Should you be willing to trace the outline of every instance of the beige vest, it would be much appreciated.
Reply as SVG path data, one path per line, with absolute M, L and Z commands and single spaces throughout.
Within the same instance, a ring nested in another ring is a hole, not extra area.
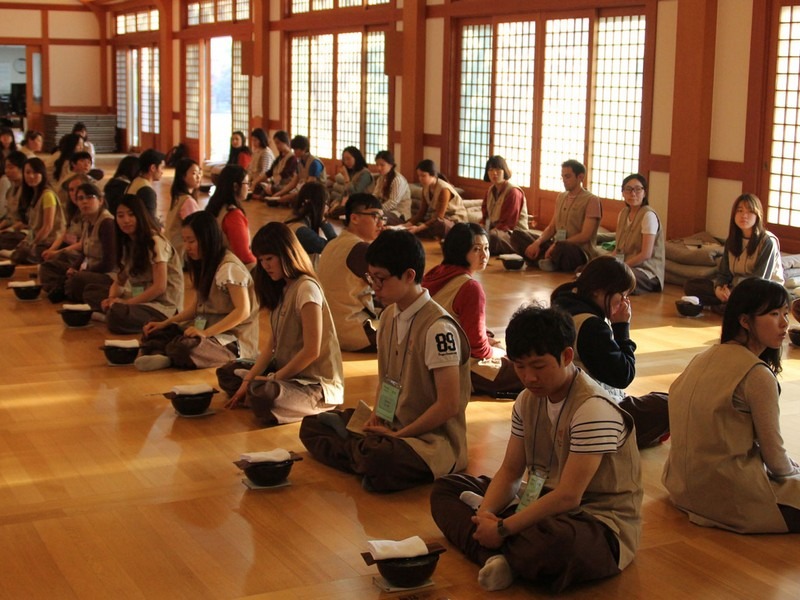
M 274 186 L 283 183 L 285 184 L 289 179 L 282 179 L 282 173 L 291 157 L 293 157 L 293 153 L 290 151 L 283 154 L 279 154 L 271 166 L 270 169 L 272 173 L 270 180 Z
M 305 161 L 299 160 L 297 161 L 298 169 L 298 179 L 301 184 L 310 180 L 309 171 L 311 166 L 316 159 L 313 155 L 309 154 L 305 157 Z M 322 183 L 327 183 L 327 173 L 323 163 L 323 168 L 321 173 L 318 178 L 314 178 Z
M 460 317 L 455 311 L 453 307 L 454 300 L 465 283 L 473 278 L 469 275 L 465 273 L 455 277 L 442 287 L 432 298 L 441 306 L 460 324 Z M 491 381 L 496 379 L 502 367 L 502 359 L 498 358 L 491 358 L 481 359 L 470 356 L 469 363 L 471 372 Z
M 325 404 L 341 404 L 343 400 L 343 371 L 341 353 L 329 306 L 323 297 L 322 312 L 322 342 L 319 357 L 304 369 L 292 378 L 303 383 L 317 383 L 321 385 Z M 316 279 L 303 275 L 285 287 L 283 300 L 270 316 L 273 335 L 274 357 L 278 369 L 290 361 L 303 348 L 303 334 L 301 316 L 295 308 L 297 294 L 300 282 L 306 280 L 318 286 Z
M 603 455 L 599 466 L 583 494 L 579 508 L 591 515 L 614 531 L 619 540 L 619 568 L 623 569 L 632 561 L 639 543 L 641 528 L 640 512 L 643 493 L 639 453 L 632 418 L 609 399 L 602 389 L 585 373 L 579 371 L 566 399 L 555 431 L 548 417 L 544 398 L 537 398 L 525 389 L 522 395 L 522 419 L 525 426 L 524 441 L 527 465 L 530 469 L 546 467 L 549 460 L 553 457 L 545 487 L 552 489 L 560 479 L 561 473 L 570 453 L 570 424 L 577 409 L 590 398 L 599 397 L 607 401 L 621 413 L 629 431 L 627 438 L 617 452 Z
M 324 291 L 326 299 L 329 304 L 341 349 L 347 351 L 355 351 L 364 349 L 371 344 L 363 328 L 363 323 L 371 317 L 364 309 L 375 315 L 375 309 L 372 290 L 362 277 L 355 275 L 347 266 L 347 258 L 354 247 L 364 241 L 348 230 L 343 230 L 341 234 L 326 245 L 320 257 L 317 271 L 320 283 Z
M 441 193 L 445 190 L 450 190 L 451 196 L 448 205 L 444 213 L 445 218 L 455 222 L 468 222 L 467 212 L 462 198 L 452 185 L 437 177 L 436 183 L 423 190 L 423 196 L 428 203 L 427 212 L 424 218 L 425 222 L 429 220 L 438 213 L 439 204 L 443 201 Z
M 181 194 L 175 204 L 169 211 L 166 220 L 166 225 L 164 235 L 179 255 L 183 257 L 184 252 L 183 248 L 182 229 L 182 220 L 180 216 L 180 212 L 189 197 L 187 194 Z
M 642 223 L 647 213 L 653 213 L 658 220 L 657 213 L 648 206 L 641 206 L 631 223 L 627 222 L 630 209 L 627 205 L 621 212 L 618 218 L 616 237 L 616 250 L 626 256 L 632 256 L 638 254 L 642 247 Z M 659 219 L 659 226 L 656 234 L 652 256 L 637 267 L 646 273 L 652 278 L 657 278 L 663 289 L 665 274 L 665 250 L 663 232 Z
M 718 344 L 697 355 L 671 386 L 669 392 L 669 415 L 671 435 L 670 452 L 664 467 L 662 480 L 676 506 L 688 513 L 691 521 L 699 525 L 718 527 L 741 533 L 780 533 L 788 531 L 777 505 L 781 503 L 800 510 L 800 478 L 794 477 L 776 481 L 769 478 L 759 451 L 751 415 L 735 410 L 731 399 L 737 386 L 753 368 L 769 368 L 749 350 L 737 344 Z
M 468 458 L 467 453 L 465 410 L 470 397 L 470 377 L 467 365 L 469 354 L 469 343 L 460 327 L 435 301 L 428 301 L 416 314 L 403 344 L 397 345 L 395 320 L 398 306 L 392 304 L 383 311 L 378 334 L 378 366 L 379 382 L 388 376 L 402 385 L 392 429 L 400 429 L 417 420 L 438 398 L 433 373 L 425 364 L 425 337 L 428 330 L 442 316 L 454 322 L 460 333 L 460 353 L 461 357 L 459 373 L 459 413 L 437 428 L 419 436 L 403 438 L 428 466 L 435 478 L 462 470 L 466 467 Z
M 239 343 L 239 358 L 255 358 L 258 353 L 258 341 L 259 333 L 258 314 L 259 306 L 254 289 L 254 283 L 246 268 L 233 253 L 227 250 L 218 268 L 220 268 L 227 263 L 234 263 L 240 265 L 243 270 L 248 273 L 247 280 L 247 294 L 250 302 L 251 312 L 247 318 L 230 330 L 224 332 L 235 336 Z M 235 308 L 227 289 L 220 289 L 214 281 L 211 286 L 208 298 L 203 302 L 198 297 L 197 308 L 197 314 L 204 316 L 207 320 L 207 327 L 212 326 L 227 316 Z
M 35 206 L 29 210 L 28 222 L 30 231 L 28 239 L 32 242 L 37 231 L 43 226 L 44 220 L 44 199 L 45 195 L 52 195 L 55 200 L 55 216 L 52 228 L 48 236 L 44 239 L 39 241 L 38 244 L 43 245 L 51 245 L 56 238 L 65 230 L 66 220 L 63 208 L 55 193 L 47 187 L 42 193 Z
M 522 192 L 521 188 L 507 182 L 500 194 L 495 197 L 494 190 L 494 186 L 491 186 L 487 192 L 486 199 L 486 208 L 488 215 L 488 221 L 485 228 L 488 230 L 494 227 L 501 217 L 504 202 L 509 192 L 514 189 L 518 189 Z M 518 220 L 513 230 L 528 231 L 528 216 L 527 207 L 523 194 L 523 201 Z
M 555 210 L 555 222 L 556 230 L 565 229 L 568 237 L 578 234 L 583 228 L 587 206 L 590 200 L 594 201 L 596 197 L 587 190 L 583 189 L 569 205 L 567 201 L 568 192 L 563 192 L 558 195 Z M 596 240 L 601 219 L 597 219 L 589 242 L 579 245 L 590 259 L 597 255 Z
M 380 199 L 385 213 L 391 213 L 406 220 L 411 219 L 411 191 L 407 181 L 398 171 L 396 173 L 388 196 L 384 196 L 385 176 L 381 175 L 376 180 L 373 191 L 374 195 Z M 392 189 L 396 189 L 397 194 L 392 201 L 391 195 Z
M 82 249 L 82 253 L 86 262 L 86 269 L 93 272 L 103 261 L 104 253 L 99 233 L 103 221 L 113 218 L 109 211 L 104 207 L 92 225 L 84 220 L 81 235 Z
M 164 293 L 154 300 L 143 304 L 155 309 L 169 317 L 173 315 L 182 308 L 184 292 L 182 265 L 182 259 L 174 250 L 167 240 L 161 234 L 155 234 L 154 238 L 168 247 L 167 273 L 167 288 Z M 131 288 L 135 287 L 148 288 L 153 282 L 152 263 L 148 261 L 148 267 L 144 273 L 130 274 L 128 282 Z M 123 255 L 123 265 L 127 265 L 131 260 Z

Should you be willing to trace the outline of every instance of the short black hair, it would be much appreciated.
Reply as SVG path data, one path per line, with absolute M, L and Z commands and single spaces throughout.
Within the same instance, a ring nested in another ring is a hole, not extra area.
M 489 169 L 494 169 L 498 168 L 504 171 L 504 179 L 506 180 L 511 179 L 512 173 L 505 160 L 501 155 L 493 155 L 486 162 L 483 181 L 489 182 L 490 180 L 488 173 Z
M 149 172 L 151 166 L 155 166 L 158 167 L 161 163 L 165 161 L 165 154 L 153 148 L 143 151 L 139 157 L 139 165 L 140 173 L 145 173 Z
M 382 205 L 379 199 L 372 194 L 366 193 L 356 193 L 351 195 L 350 195 L 345 205 L 345 225 L 349 225 L 351 214 L 368 209 L 382 209 Z
M 576 176 L 579 176 L 586 173 L 586 168 L 582 163 L 574 159 L 565 160 L 561 165 L 562 168 L 570 168 Z
M 310 142 L 308 138 L 301 135 L 296 135 L 291 141 L 290 145 L 291 149 L 296 150 L 308 151 L 310 148 Z
M 569 314 L 557 308 L 548 308 L 538 304 L 529 304 L 521 307 L 514 313 L 506 329 L 506 342 L 508 358 L 513 361 L 534 354 L 539 356 L 552 355 L 561 365 L 561 356 L 566 348 L 573 346 L 576 338 L 576 333 L 573 319 Z
M 366 259 L 368 264 L 375 267 L 385 268 L 391 275 L 399 278 L 409 269 L 413 269 L 415 273 L 415 283 L 421 283 L 425 268 L 425 251 L 419 239 L 413 234 L 406 230 L 390 230 L 382 231 L 370 245 L 366 254 Z
M 75 152 L 70 159 L 70 164 L 74 165 L 77 161 L 82 160 L 92 160 L 91 154 L 86 151 L 82 151 L 78 152 Z
M 24 165 L 28 158 L 23 152 L 16 150 L 8 154 L 5 160 L 6 163 L 10 163 L 14 165 L 21 170 L 24 168 Z

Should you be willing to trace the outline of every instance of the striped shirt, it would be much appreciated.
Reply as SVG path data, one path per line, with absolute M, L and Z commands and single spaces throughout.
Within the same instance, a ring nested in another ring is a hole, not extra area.
M 588 399 L 576 410 L 569 427 L 570 445 L 570 452 L 577 453 L 597 454 L 614 453 L 625 441 L 628 431 L 620 412 L 604 399 L 594 397 Z M 520 396 L 513 407 L 511 434 L 519 439 L 524 437 L 525 425 L 520 416 Z M 538 398 L 538 402 L 547 402 L 547 410 L 549 419 L 554 428 L 563 407 L 563 401 L 559 403 L 551 403 L 545 398 Z

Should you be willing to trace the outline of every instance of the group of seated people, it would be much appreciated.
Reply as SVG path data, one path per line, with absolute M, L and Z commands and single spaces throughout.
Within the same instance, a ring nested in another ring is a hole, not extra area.
M 248 407 L 266 427 L 300 421 L 299 437 L 315 460 L 358 476 L 368 492 L 391 492 L 432 482 L 431 515 L 448 540 L 480 566 L 479 583 L 487 590 L 505 589 L 517 578 L 546 583 L 555 590 L 617 574 L 633 560 L 641 533 L 642 485 L 638 451 L 673 436 L 663 476 L 672 501 L 697 523 L 742 532 L 800 532 L 800 467 L 786 454 L 780 434 L 777 382 L 791 299 L 780 283 L 739 271 L 764 261 L 739 259 L 742 253 L 762 258 L 771 239 L 764 231 L 758 199 L 737 199 L 731 220 L 742 233 L 730 244 L 730 282 L 720 342 L 696 357 L 666 393 L 632 397 L 623 392 L 635 377 L 635 344 L 630 338 L 631 294 L 663 287 L 663 231 L 647 200 L 647 181 L 639 174 L 625 178 L 616 251 L 600 257 L 595 247 L 600 201 L 581 186 L 586 170 L 576 161 L 565 161 L 555 216 L 539 237 L 529 231 L 523 193 L 508 182 L 510 172 L 501 157 L 492 157 L 485 168 L 491 185 L 483 206 L 483 226 L 466 221 L 457 191 L 439 175 L 432 161 L 421 161 L 416 171 L 424 192 L 417 214 L 395 197 L 405 189 L 390 153 L 380 153 L 377 189 L 391 198 L 352 189 L 345 198 L 343 231 L 321 248 L 316 268 L 300 239 L 324 221 L 318 206 L 291 223 L 267 222 L 251 239 L 243 204 L 259 174 L 249 171 L 259 147 L 247 168 L 237 161 L 222 168 L 205 210 L 196 201 L 201 169 L 191 158 L 178 161 L 164 225 L 150 204 L 152 183 L 162 177 L 164 155 L 149 149 L 122 178 L 129 184 L 111 208 L 95 182 L 76 179 L 63 201 L 50 187 L 43 161 L 11 151 L 5 160 L 9 206 L 15 207 L 0 236 L 15 260 L 36 261 L 51 300 L 89 304 L 111 333 L 141 335 L 137 370 L 215 368 L 219 384 L 228 395 L 227 407 Z M 513 248 L 544 269 L 581 270 L 579 277 L 552 291 L 551 306 L 520 306 L 507 325 L 504 344 L 486 329 L 486 292 L 474 275 L 486 267 L 490 254 Z M 473 393 L 515 394 L 510 436 L 503 463 L 493 478 L 463 475 L 468 463 L 466 407 Z M 377 352 L 378 387 L 373 407 L 345 408 L 342 351 Z M 259 184 L 270 195 L 286 190 L 310 202 L 324 182 L 306 179 L 316 169 L 305 138 L 289 142 L 305 180 L 294 176 L 276 193 L 274 174 Z M 420 234 L 442 238 L 443 262 L 427 273 Z M 259 341 L 258 310 L 269 314 L 269 325 Z M 184 303 L 184 273 L 195 293 Z M 76 205 L 68 220 L 62 202 Z M 67 238 L 67 223 L 79 224 Z

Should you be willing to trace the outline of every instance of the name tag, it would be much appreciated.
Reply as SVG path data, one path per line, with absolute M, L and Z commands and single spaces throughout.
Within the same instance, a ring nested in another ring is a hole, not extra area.
M 382 382 L 377 405 L 375 410 L 378 417 L 390 424 L 393 422 L 398 402 L 399 396 L 402 386 L 397 382 L 387 378 Z
M 207 323 L 207 318 L 203 316 L 196 316 L 195 320 L 194 321 L 194 325 L 195 329 L 200 330 L 205 330 Z
M 562 242 L 566 240 L 567 238 L 567 230 L 565 229 L 558 229 L 556 232 L 554 239 L 557 242 Z
M 132 297 L 136 297 L 144 292 L 144 286 L 131 286 L 131 291 Z
M 531 474 L 529 471 L 529 477 L 526 486 L 520 499 L 520 501 L 515 510 L 515 512 L 519 512 L 523 510 L 533 502 L 538 499 L 540 495 L 547 478 L 547 474 L 541 471 L 537 470 Z
M 617 261 L 623 263 L 625 262 L 625 258 L 624 254 L 620 253 L 618 253 L 614 255 Z

